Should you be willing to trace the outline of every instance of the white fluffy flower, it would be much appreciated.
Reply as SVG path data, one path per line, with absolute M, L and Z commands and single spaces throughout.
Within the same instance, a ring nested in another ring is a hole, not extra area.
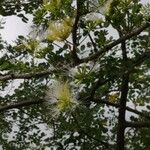
M 46 97 L 45 99 L 51 103 L 49 104 L 55 104 L 53 109 L 55 112 L 55 113 L 59 114 L 59 113 L 67 110 L 71 111 L 72 110 L 76 107 L 78 103 L 74 96 L 71 88 L 68 81 L 64 82 L 58 81 L 57 80 L 47 92 Z
M 99 7 L 99 11 L 101 14 L 106 15 L 108 13 L 109 13 L 110 8 L 111 4 L 113 1 L 114 0 L 107 0 L 105 4 L 103 6 Z

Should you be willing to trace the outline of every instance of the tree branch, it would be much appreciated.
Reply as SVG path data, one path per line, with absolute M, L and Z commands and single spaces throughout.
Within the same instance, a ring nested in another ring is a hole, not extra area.
M 0 112 L 1 112 L 11 109 L 17 108 L 19 109 L 23 107 L 28 106 L 35 104 L 39 104 L 44 102 L 44 100 L 30 100 L 26 101 L 18 102 L 14 104 L 10 104 L 6 106 L 1 106 L 0 108 Z M 106 105 L 118 108 L 119 106 L 119 104 L 110 102 L 108 101 L 101 100 L 99 99 L 94 98 L 90 101 L 92 101 L 96 103 L 102 104 L 106 104 Z M 126 109 L 127 110 L 130 112 L 134 113 L 143 117 L 149 120 L 150 120 L 150 116 L 139 111 L 131 108 L 127 106 Z
M 127 106 L 126 105 L 126 110 L 128 110 L 128 111 L 136 114 L 140 116 L 145 118 L 146 119 L 150 120 L 150 115 L 146 114 L 142 112 L 131 108 Z
M 77 0 L 77 10 L 74 24 L 72 30 L 72 34 L 73 48 L 71 52 L 72 57 L 74 62 L 74 65 L 76 65 L 80 63 L 80 60 L 77 54 L 77 35 L 78 23 L 81 15 L 81 11 L 82 3 L 81 4 L 80 0 Z
M 95 54 L 98 50 L 96 46 L 96 44 L 93 40 L 89 32 L 88 35 L 91 42 L 94 49 Z
M 125 126 L 127 127 L 136 128 L 149 127 L 150 129 L 150 121 L 140 122 L 130 122 L 126 121 Z
M 99 79 L 94 85 L 91 89 L 90 96 L 92 99 L 94 96 L 96 91 L 99 87 L 104 85 L 110 81 L 110 79 L 104 79 L 106 80 Z
M 118 119 L 117 136 L 117 150 L 123 150 L 125 149 L 124 145 L 125 147 L 125 125 L 124 127 L 125 121 L 126 105 L 128 92 L 129 90 L 129 73 L 127 73 L 124 71 L 122 75 L 121 90 L 121 96 L 119 101 L 119 105 L 118 114 L 119 112 Z M 126 63 L 128 60 L 126 45 L 126 42 L 124 41 L 121 42 L 122 58 L 122 66 L 125 71 L 127 67 Z M 122 35 L 120 32 L 119 34 L 122 39 Z
M 106 104 L 106 105 L 114 107 L 119 108 L 119 104 L 118 103 L 114 103 L 107 101 L 96 98 L 94 98 L 90 100 L 96 103 L 102 104 Z M 137 110 L 131 108 L 127 106 L 126 107 L 127 112 L 128 111 L 136 114 L 149 120 L 150 120 L 150 115 L 146 114 L 143 113 Z
M 115 46 L 116 46 L 122 42 L 123 42 L 139 34 L 145 29 L 149 27 L 150 27 L 150 23 L 148 22 L 144 23 L 143 26 L 142 24 L 140 28 L 138 28 L 126 35 L 121 37 L 113 42 L 107 45 L 100 51 L 99 51 L 96 53 L 90 56 L 80 60 L 82 61 L 80 62 L 87 62 L 93 60 L 97 58 L 104 53 L 109 51 L 109 50 Z
M 17 74 L 18 73 L 15 74 L 11 73 L 13 74 L 1 75 L 0 77 L 0 81 L 4 81 L 18 79 L 26 79 L 37 78 L 49 75 L 57 71 L 51 70 L 44 70 L 46 71 L 34 72 L 27 73 Z
M 23 107 L 32 105 L 37 104 L 43 103 L 45 101 L 43 100 L 30 100 L 26 101 L 22 101 L 14 104 L 12 104 L 5 106 L 1 106 L 0 108 L 0 112 L 1 112 L 11 109 L 18 108 L 19 109 Z

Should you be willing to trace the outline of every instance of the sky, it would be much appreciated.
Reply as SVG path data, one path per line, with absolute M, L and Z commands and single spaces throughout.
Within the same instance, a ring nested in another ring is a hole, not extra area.
M 2 34 L 2 39 L 7 41 L 7 42 L 11 44 L 12 43 L 17 39 L 18 35 L 24 35 L 24 36 L 28 35 L 28 34 L 30 31 L 32 23 L 32 17 L 29 15 L 26 17 L 29 18 L 29 22 L 28 23 L 24 23 L 21 19 L 21 18 L 15 16 L 3 17 L 3 21 L 6 23 L 2 26 L 4 26 L 4 29 L 0 30 L 1 36 Z M 0 19 L 2 18 L 1 16 Z
M 150 0 L 141 0 L 141 3 L 150 3 Z

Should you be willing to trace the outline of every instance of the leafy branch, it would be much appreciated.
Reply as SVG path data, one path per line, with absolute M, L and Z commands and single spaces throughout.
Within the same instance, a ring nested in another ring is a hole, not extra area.
M 118 108 L 121 106 L 117 103 L 114 103 L 107 101 L 96 98 L 94 98 L 90 100 L 92 101 L 99 104 L 106 104 L 106 105 Z M 130 107 L 126 106 L 125 109 L 128 111 L 138 115 L 145 118 L 146 119 L 150 120 L 150 115 L 143 113 L 140 111 L 133 109 Z
M 91 139 L 97 141 L 97 142 L 102 144 L 103 145 L 108 148 L 110 145 L 109 144 L 105 142 L 100 140 L 100 139 L 94 137 L 85 131 L 80 125 L 77 118 L 76 117 L 72 112 L 72 116 L 79 130 L 78 130 L 80 133 L 85 135 Z
M 1 106 L 0 108 L 0 112 L 1 112 L 12 109 L 17 108 L 19 109 L 23 107 L 32 105 L 37 104 L 39 104 L 44 102 L 46 102 L 42 99 L 38 100 L 28 100 L 19 102 L 12 104 L 10 104 L 5 106 Z M 107 101 L 95 98 L 89 100 L 99 104 L 106 104 L 107 106 L 111 106 L 117 108 L 119 108 L 119 104 L 118 103 L 114 103 Z M 150 115 L 143 113 L 137 110 L 131 108 L 127 106 L 126 105 L 126 110 L 128 110 L 128 111 L 136 114 L 140 116 L 145 118 L 146 119 L 150 120 Z
M 147 22 L 143 24 L 142 23 L 141 27 L 138 28 L 128 34 L 123 36 L 111 43 L 105 46 L 104 47 L 104 48 L 94 54 L 90 56 L 80 60 L 81 64 L 83 62 L 86 62 L 96 59 L 104 53 L 105 53 L 107 52 L 115 46 L 116 46 L 122 42 L 123 42 L 139 34 L 144 30 L 149 27 L 150 27 L 150 23 L 148 22 Z

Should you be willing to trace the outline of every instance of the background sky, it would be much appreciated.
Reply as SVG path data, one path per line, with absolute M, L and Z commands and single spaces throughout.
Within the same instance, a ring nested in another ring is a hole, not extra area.
M 21 18 L 15 16 L 3 17 L 3 18 L 1 16 L 0 19 L 2 18 L 2 19 L 5 23 L 3 26 L 4 26 L 4 29 L 1 29 L 0 32 L 2 36 L 2 39 L 7 41 L 7 42 L 11 44 L 17 39 L 18 35 L 28 35 L 29 31 L 30 33 L 32 22 L 32 17 L 31 15 L 27 15 L 27 19 L 28 17 L 29 19 L 28 23 L 24 23 L 21 19 Z

